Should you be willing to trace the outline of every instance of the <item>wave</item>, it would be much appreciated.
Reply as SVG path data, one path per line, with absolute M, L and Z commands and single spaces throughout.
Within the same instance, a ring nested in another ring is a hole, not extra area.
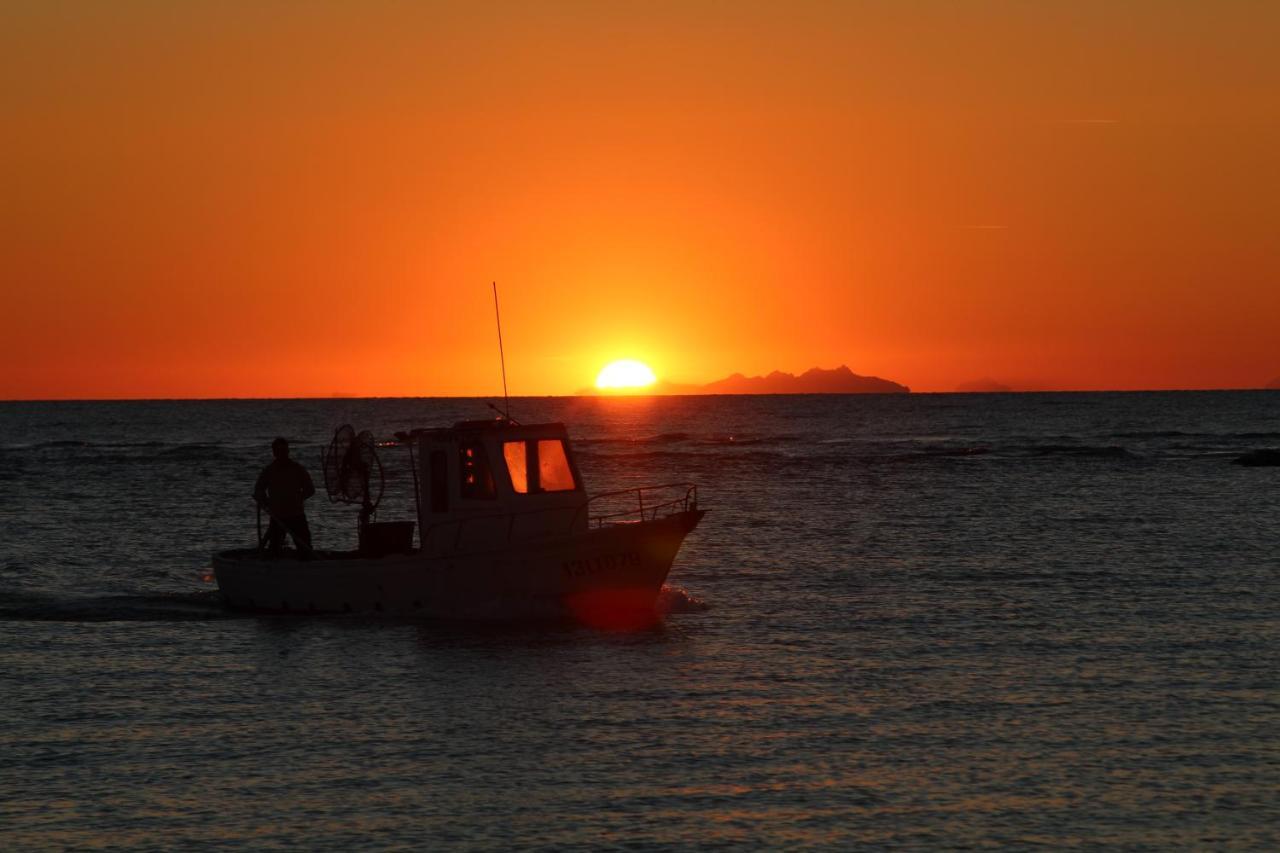
M 103 456 L 118 455 L 120 451 L 128 452 L 133 451 L 149 453 L 160 456 L 181 455 L 185 453 L 197 452 L 226 451 L 229 447 L 221 443 L 194 443 L 174 444 L 156 440 L 146 441 L 106 441 L 100 442 L 81 440 L 52 440 L 41 442 L 22 444 L 8 444 L 0 447 L 0 454 L 17 456 L 35 451 L 69 451 L 100 452 Z
M 164 442 L 153 440 L 149 441 L 99 442 L 77 439 L 59 439 L 23 444 L 14 444 L 6 445 L 2 449 L 15 451 L 78 448 L 100 448 L 117 449 L 159 447 L 163 446 Z
M 823 468 L 832 467 L 865 466 L 923 465 L 934 464 L 945 465 L 990 456 L 994 452 L 988 447 L 930 449 L 907 451 L 886 448 L 878 452 L 840 453 L 824 453 L 803 457 L 788 457 L 789 461 L 803 465 Z
M 684 432 L 673 432 L 665 433 L 643 438 L 586 438 L 575 440 L 576 445 L 631 445 L 668 444 L 691 441 L 691 434 Z
M 738 450 L 736 443 L 701 449 L 659 449 L 613 452 L 580 451 L 580 456 L 593 461 L 626 464 L 668 463 L 685 465 L 750 463 L 755 464 L 790 464 L 810 466 L 886 465 L 905 464 L 947 464 L 982 458 L 1027 459 L 1047 458 L 1137 460 L 1145 458 L 1120 445 L 1084 445 L 1044 444 L 997 446 L 952 446 L 903 449 L 900 445 L 867 445 L 841 448 L 845 452 L 832 452 L 832 445 L 820 445 L 821 451 L 807 454 L 767 449 L 749 445 Z
M 1270 449 L 1256 449 L 1248 452 L 1233 459 L 1234 464 L 1250 467 L 1267 467 L 1280 466 L 1280 450 Z
M 972 447 L 956 447 L 923 449 L 905 453 L 894 454 L 887 457 L 895 461 L 926 461 L 935 459 L 958 458 L 965 458 L 988 455 L 991 451 L 988 447 L 976 446 Z
M 0 592 L 0 621 L 29 622 L 182 622 L 254 618 L 256 614 L 240 613 L 225 608 L 220 593 L 214 589 L 196 592 L 155 595 L 115 595 L 82 597 L 6 592 Z M 655 603 L 655 609 L 661 615 L 704 612 L 710 609 L 709 604 L 681 587 L 664 584 Z
M 220 593 L 215 590 L 197 592 L 139 596 L 133 595 L 119 595 L 92 597 L 76 597 L 23 593 L 0 593 L 0 620 L 16 621 L 71 622 L 150 622 L 199 621 L 234 618 L 235 614 L 224 608 Z
M 0 619 L 38 621 L 94 622 L 99 621 L 187 621 L 231 618 L 234 614 L 224 608 L 220 593 L 214 590 L 189 593 L 178 593 L 163 595 L 115 595 L 92 597 L 77 597 L 34 594 L 0 595 Z
M 160 451 L 156 455 L 167 460 L 198 461 L 210 461 L 227 460 L 233 458 L 232 452 L 224 446 L 217 444 L 194 443 L 167 447 Z
M 1117 445 L 1065 445 L 1051 444 L 1049 445 L 1033 445 L 1026 447 L 1025 451 L 1034 456 L 1053 456 L 1057 455 L 1075 457 L 1118 458 L 1139 458 L 1123 446 Z
M 660 591 L 654 607 L 660 615 L 667 615 L 675 613 L 687 613 L 704 612 L 711 609 L 709 604 L 679 586 L 664 585 Z
M 1113 433 L 1111 437 L 1122 439 L 1191 438 L 1198 439 L 1223 440 L 1280 439 L 1280 432 L 1191 432 L 1176 430 L 1155 430 L 1151 431 L 1134 431 Z
M 648 450 L 632 452 L 614 452 L 600 453 L 592 451 L 579 451 L 579 457 L 597 462 L 619 463 L 678 462 L 690 465 L 705 464 L 719 464 L 744 461 L 753 462 L 803 462 L 808 460 L 802 457 L 795 457 L 776 451 L 752 449 L 739 452 L 714 452 L 690 450 Z
M 703 446 L 747 446 L 772 445 L 796 442 L 800 440 L 800 436 L 788 435 L 782 435 L 758 437 L 741 437 L 732 434 L 711 436 L 703 439 L 699 439 L 696 443 Z
M 668 432 L 640 438 L 616 438 L 600 437 L 576 439 L 575 444 L 579 446 L 660 446 L 685 443 L 697 446 L 746 446 L 780 444 L 799 441 L 801 437 L 790 434 L 767 435 L 761 436 L 745 434 L 722 433 L 700 434 L 684 432 Z

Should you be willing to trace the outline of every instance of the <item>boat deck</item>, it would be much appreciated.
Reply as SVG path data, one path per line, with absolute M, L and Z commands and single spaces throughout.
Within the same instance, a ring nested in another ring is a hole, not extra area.
M 277 555 L 273 555 L 264 550 L 255 548 L 242 548 L 218 552 L 215 556 L 221 559 L 243 561 L 266 562 L 319 562 L 378 559 L 382 557 L 404 557 L 417 555 L 421 550 L 417 548 L 392 554 L 374 555 L 356 550 L 337 551 L 333 550 L 314 550 L 311 557 L 305 559 L 294 549 L 287 548 Z

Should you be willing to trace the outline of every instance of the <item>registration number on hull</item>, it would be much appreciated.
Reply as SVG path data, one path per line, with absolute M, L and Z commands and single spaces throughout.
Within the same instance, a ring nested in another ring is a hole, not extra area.
M 615 571 L 626 568 L 637 568 L 641 565 L 638 553 L 629 551 L 618 554 L 604 555 L 592 558 L 564 561 L 561 565 L 566 576 L 572 578 L 578 578 L 604 572 Z

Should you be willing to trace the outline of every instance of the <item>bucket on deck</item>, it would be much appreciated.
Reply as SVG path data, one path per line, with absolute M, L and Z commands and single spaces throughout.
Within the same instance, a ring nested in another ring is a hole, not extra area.
M 394 522 L 368 522 L 360 528 L 359 549 L 363 556 L 372 557 L 380 557 L 392 554 L 407 553 L 412 550 L 414 521 L 396 521 Z

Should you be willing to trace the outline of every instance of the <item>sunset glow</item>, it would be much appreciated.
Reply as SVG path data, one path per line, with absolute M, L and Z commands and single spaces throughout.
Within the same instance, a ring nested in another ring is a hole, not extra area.
M 598 390 L 632 390 L 646 388 L 656 383 L 656 376 L 651 368 L 639 361 L 628 359 L 611 362 L 599 372 L 595 383 Z
M 1255 388 L 1279 377 L 1280 217 L 1280 63 L 1275 60 L 1276 4 L 1058 4 L 1020 3 L 578 4 L 444 5 L 385 2 L 292 6 L 190 0 L 179 5 L 26 3 L 0 27 L 0 76 L 23 83 L 6 105 L 0 238 L 0 398 L 492 394 L 502 386 L 493 364 L 491 280 L 500 286 L 509 383 L 514 394 L 575 394 L 602 351 L 641 351 L 674 384 L 840 365 L 930 392 L 985 379 L 1017 389 Z

